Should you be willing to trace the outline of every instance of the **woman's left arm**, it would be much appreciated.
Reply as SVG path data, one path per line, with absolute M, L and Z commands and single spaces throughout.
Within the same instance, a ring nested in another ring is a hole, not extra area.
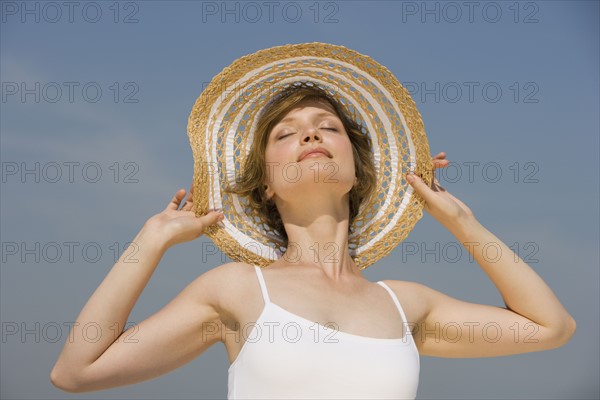
M 408 175 L 407 179 L 416 192 L 425 199 L 425 209 L 460 241 L 498 289 L 506 305 L 507 309 L 461 302 L 431 290 L 428 297 L 430 305 L 426 323 L 430 325 L 447 322 L 450 315 L 465 320 L 481 315 L 485 321 L 502 321 L 501 328 L 515 329 L 514 322 L 531 322 L 544 342 L 533 346 L 521 340 L 501 343 L 497 343 L 493 351 L 489 345 L 479 344 L 481 353 L 473 348 L 467 350 L 468 346 L 462 349 L 466 356 L 477 356 L 511 354 L 558 347 L 566 343 L 575 332 L 576 323 L 552 291 L 538 274 L 497 237 L 478 222 L 473 213 L 467 206 L 439 185 L 435 178 L 430 188 L 417 175 Z M 433 169 L 447 166 L 448 162 L 443 151 L 433 159 Z M 486 244 L 495 246 L 499 255 L 492 260 L 481 250 Z M 457 346 L 438 346 L 458 355 L 454 352 L 461 349 L 461 344 Z M 477 347 L 476 341 L 471 343 Z M 503 351 L 497 346 L 504 347 Z M 521 330 L 523 326 L 515 328 Z M 464 307 L 460 309 L 461 303 Z

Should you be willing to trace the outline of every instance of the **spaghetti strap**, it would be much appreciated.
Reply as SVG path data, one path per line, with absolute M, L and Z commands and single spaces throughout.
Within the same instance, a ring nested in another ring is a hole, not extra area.
M 403 309 L 397 297 L 394 292 L 390 289 L 388 285 L 381 281 L 376 282 L 386 289 L 392 298 L 398 309 L 402 318 L 404 323 L 407 325 L 408 321 L 405 314 Z M 410 333 L 410 329 L 408 332 Z
M 258 278 L 261 290 L 265 304 L 268 304 L 270 301 L 263 275 L 260 267 L 254 265 L 255 270 Z

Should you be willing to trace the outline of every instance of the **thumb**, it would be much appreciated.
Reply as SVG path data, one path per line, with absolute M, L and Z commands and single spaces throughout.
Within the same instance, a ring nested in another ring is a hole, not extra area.
M 405 176 L 408 182 L 418 194 L 422 196 L 424 200 L 428 203 L 432 200 L 433 192 L 429 186 L 418 176 L 416 174 L 410 173 Z
M 224 219 L 224 216 L 222 212 L 218 211 L 212 211 L 201 217 L 199 217 L 199 219 L 203 228 L 202 227 L 203 231 L 206 227 L 216 224 Z

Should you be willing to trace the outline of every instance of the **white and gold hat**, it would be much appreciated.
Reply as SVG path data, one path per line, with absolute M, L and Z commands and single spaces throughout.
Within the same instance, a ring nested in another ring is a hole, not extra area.
M 213 210 L 222 210 L 225 217 L 221 226 L 211 225 L 205 232 L 226 255 L 233 259 L 264 267 L 281 257 L 286 248 L 278 234 L 267 225 L 260 214 L 248 206 L 248 200 L 224 190 L 232 185 L 241 174 L 255 134 L 257 118 L 269 100 L 291 85 L 314 85 L 327 91 L 329 96 L 340 104 L 364 128 L 363 132 L 371 136 L 373 157 L 377 174 L 377 187 L 370 201 L 362 203 L 354 221 L 349 239 L 349 251 L 359 269 L 364 269 L 386 255 L 406 237 L 423 214 L 423 199 L 415 193 L 404 177 L 406 172 L 415 172 L 429 185 L 433 179 L 432 160 L 421 116 L 408 92 L 388 69 L 367 56 L 342 46 L 317 43 L 291 44 L 264 49 L 237 59 L 213 78 L 194 104 L 188 123 L 188 133 L 194 157 L 194 213 L 199 216 Z

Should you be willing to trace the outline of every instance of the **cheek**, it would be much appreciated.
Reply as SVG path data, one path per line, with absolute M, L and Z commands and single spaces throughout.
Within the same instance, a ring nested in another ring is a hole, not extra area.
M 324 182 L 335 182 L 341 184 L 345 187 L 351 187 L 354 183 L 356 172 L 352 146 L 348 139 L 342 139 L 338 140 L 330 146 L 336 148 L 336 156 L 334 160 L 322 163 L 319 173 L 323 178 Z
M 344 150 L 343 165 L 345 171 L 350 175 L 354 176 L 356 171 L 355 172 L 355 167 L 353 149 L 352 145 L 349 139 L 346 140 L 343 146 Z
M 282 173 L 281 172 L 282 166 L 285 165 L 285 161 L 283 157 L 284 156 L 283 152 L 273 147 L 268 147 L 265 152 L 265 157 L 267 184 L 273 187 L 278 185 L 278 177 L 281 177 Z
M 265 151 L 265 155 L 264 160 L 267 165 L 272 164 L 279 162 L 280 162 L 281 155 L 281 151 L 277 151 L 279 150 L 274 146 L 268 146 Z

